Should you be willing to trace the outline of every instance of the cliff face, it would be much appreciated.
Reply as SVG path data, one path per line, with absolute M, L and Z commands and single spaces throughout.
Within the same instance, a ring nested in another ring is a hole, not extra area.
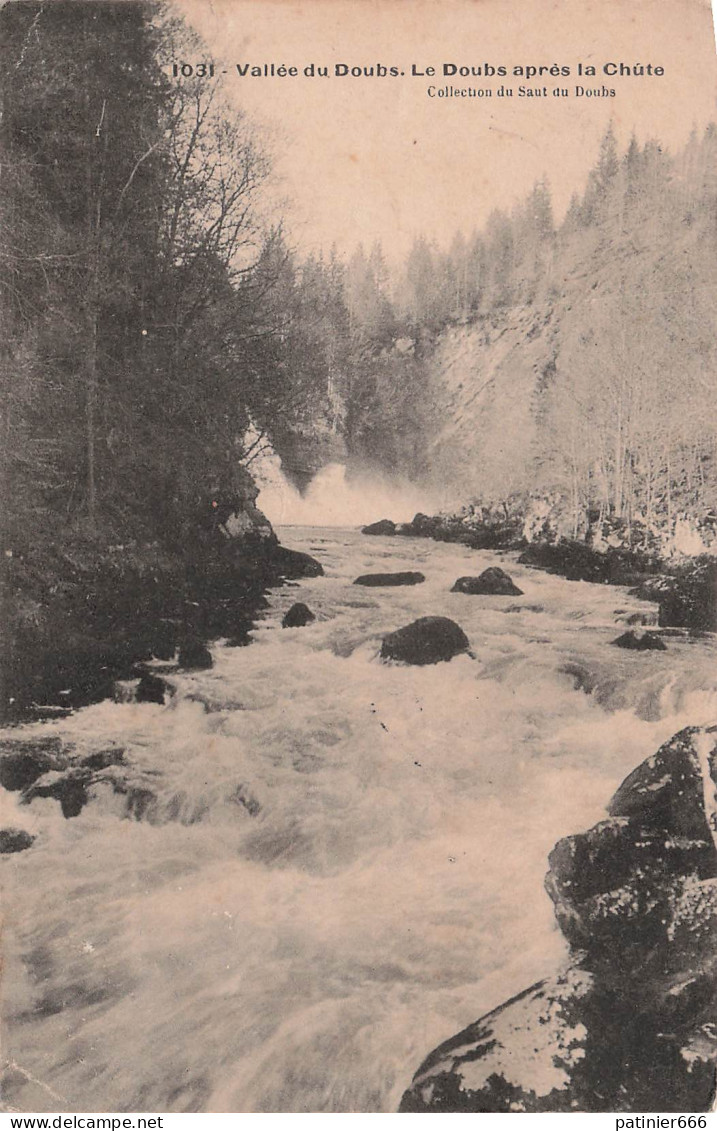
M 554 304 L 545 298 L 537 307 L 517 307 L 483 324 L 450 328 L 439 338 L 431 365 L 437 427 L 428 449 L 428 461 L 433 478 L 441 484 L 453 483 L 456 503 L 475 498 L 503 498 L 527 483 L 536 434 L 534 399 L 543 374 L 551 374 L 560 336 Z
M 717 1060 L 717 795 L 717 727 L 684 729 L 627 777 L 610 802 L 607 819 L 585 833 L 563 839 L 553 849 L 545 885 L 555 905 L 557 922 L 571 946 L 571 962 L 562 972 L 535 985 L 483 1017 L 430 1054 L 402 1099 L 401 1112 L 708 1111 L 714 1098 Z
M 434 428 L 428 439 L 426 462 L 435 481 L 453 486 L 459 501 L 503 499 L 515 491 L 558 489 L 606 505 L 620 514 L 633 513 L 658 521 L 680 509 L 708 511 L 714 504 L 714 437 L 701 406 L 710 380 L 712 317 L 703 304 L 714 285 L 714 233 L 698 223 L 677 225 L 666 235 L 648 221 L 632 226 L 615 216 L 612 229 L 588 229 L 560 234 L 531 277 L 527 272 L 513 288 L 509 299 L 474 321 L 446 328 L 437 339 L 429 365 Z

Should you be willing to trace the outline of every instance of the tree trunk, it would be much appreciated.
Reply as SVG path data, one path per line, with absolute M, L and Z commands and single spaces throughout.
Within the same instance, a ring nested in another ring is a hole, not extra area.
M 87 313 L 86 413 L 85 417 L 86 433 L 87 510 L 90 529 L 96 529 L 98 511 L 96 465 L 96 441 L 98 386 L 98 329 L 100 281 L 102 215 L 102 193 L 104 181 L 104 168 L 108 142 L 106 119 L 106 101 L 103 100 L 101 114 L 95 130 L 88 156 L 87 179 L 88 252 L 89 258 Z M 93 168 L 97 167 L 97 180 L 93 187 Z

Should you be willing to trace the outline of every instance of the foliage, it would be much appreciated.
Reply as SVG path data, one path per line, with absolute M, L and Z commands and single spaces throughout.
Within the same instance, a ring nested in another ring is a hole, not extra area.
M 191 81 L 170 85 L 159 64 L 168 42 L 192 38 L 183 25 L 167 20 L 153 4 L 56 0 L 51 5 L 20 0 L 1 9 L 3 186 L 0 271 L 3 311 L 0 393 L 2 400 L 4 521 L 11 540 L 50 529 L 119 537 L 143 532 L 170 538 L 180 515 L 219 484 L 229 488 L 246 453 L 244 437 L 253 412 L 265 409 L 265 386 L 271 389 L 277 417 L 289 411 L 292 398 L 281 348 L 282 323 L 267 321 L 265 295 L 277 281 L 275 262 L 276 222 L 270 231 L 262 208 L 270 162 L 250 121 L 224 104 L 218 87 Z

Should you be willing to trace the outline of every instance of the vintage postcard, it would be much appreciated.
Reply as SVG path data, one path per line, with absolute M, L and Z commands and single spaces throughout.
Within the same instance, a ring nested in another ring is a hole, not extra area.
M 0 8 L 2 175 L 0 181 L 0 364 L 3 641 L 1 664 L 2 1106 L 6 1113 L 143 1113 L 145 1127 L 171 1113 L 621 1113 L 627 1129 L 639 1113 L 686 1113 L 701 1128 L 714 1103 L 717 1044 L 717 64 L 710 4 L 700 0 L 11 0 Z

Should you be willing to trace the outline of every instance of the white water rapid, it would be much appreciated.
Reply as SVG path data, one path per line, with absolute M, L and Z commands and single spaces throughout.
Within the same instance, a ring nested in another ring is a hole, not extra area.
M 3 826 L 24 827 L 38 836 L 31 849 L 1 858 L 6 888 L 5 1104 L 27 1111 L 392 1112 L 422 1059 L 436 1044 L 554 968 L 566 949 L 542 885 L 547 855 L 557 838 L 595 823 L 622 777 L 682 726 L 716 721 L 715 639 L 667 638 L 668 652 L 633 653 L 611 647 L 626 611 L 650 610 L 620 588 L 573 583 L 516 565 L 515 558 L 419 539 L 366 537 L 351 529 L 280 529 L 283 543 L 319 557 L 326 575 L 276 590 L 248 648 L 215 647 L 213 670 L 172 676 L 178 691 L 168 705 L 103 702 L 59 721 L 16 728 L 3 737 L 60 735 L 84 753 L 119 744 L 137 784 L 157 798 L 140 821 L 124 816 L 125 799 L 103 784 L 78 816 L 65 820 L 53 799 L 19 805 L 18 794 L 4 794 Z M 382 664 L 377 655 L 382 635 L 431 612 L 455 618 L 468 635 L 474 655 L 426 668 Z M 524 597 L 473 597 L 448 591 L 456 578 L 498 563 L 509 570 Z M 351 585 L 360 572 L 420 569 L 428 580 L 412 588 L 367 589 Z M 281 616 L 295 600 L 306 601 L 318 619 L 306 628 L 281 629 Z
M 390 517 L 397 522 L 409 522 L 419 510 L 433 514 L 448 505 L 449 499 L 406 482 L 387 482 L 368 471 L 350 478 L 344 465 L 339 463 L 327 464 L 319 471 L 303 494 L 287 480 L 281 468 L 281 459 L 269 449 L 250 467 L 260 489 L 257 504 L 274 525 L 352 526 L 369 524 L 379 518 Z

